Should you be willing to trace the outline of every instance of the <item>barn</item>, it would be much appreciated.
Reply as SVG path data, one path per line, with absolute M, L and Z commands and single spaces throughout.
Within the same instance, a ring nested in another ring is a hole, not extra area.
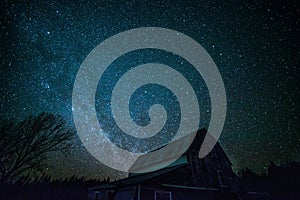
M 269 199 L 266 194 L 260 194 L 250 190 L 249 188 L 242 184 L 238 176 L 232 170 L 232 164 L 218 142 L 211 152 L 205 157 L 201 159 L 198 156 L 199 150 L 204 139 L 207 133 L 206 129 L 200 129 L 197 133 L 193 142 L 188 149 L 177 161 L 162 169 L 148 173 L 138 174 L 129 174 L 129 177 L 106 184 L 90 188 L 88 192 L 88 200 L 183 200 L 194 199 L 217 200 L 256 200 Z

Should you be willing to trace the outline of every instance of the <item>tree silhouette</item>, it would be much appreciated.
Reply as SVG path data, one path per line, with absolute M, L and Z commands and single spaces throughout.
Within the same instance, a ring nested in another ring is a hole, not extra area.
M 31 116 L 24 120 L 19 122 L 11 120 L 3 124 L 0 130 L 0 182 L 15 182 L 20 176 L 35 170 L 42 170 L 44 166 L 43 162 L 47 157 L 48 153 L 56 151 L 60 151 L 63 153 L 68 152 L 72 146 L 71 140 L 75 134 L 66 127 L 64 119 L 62 117 L 47 113 L 42 113 L 38 116 L 34 117 Z

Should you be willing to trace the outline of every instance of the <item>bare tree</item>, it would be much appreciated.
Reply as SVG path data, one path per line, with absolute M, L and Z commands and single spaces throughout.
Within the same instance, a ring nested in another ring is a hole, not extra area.
M 4 123 L 0 129 L 0 182 L 10 182 L 16 180 L 21 176 L 33 170 L 42 170 L 44 165 L 43 162 L 47 157 L 48 153 L 56 151 L 60 151 L 63 153 L 68 152 L 72 146 L 72 141 L 74 134 L 71 130 L 66 127 L 65 122 L 62 117 L 47 113 L 43 113 L 36 117 L 31 116 L 21 122 L 17 122 L 14 120 Z

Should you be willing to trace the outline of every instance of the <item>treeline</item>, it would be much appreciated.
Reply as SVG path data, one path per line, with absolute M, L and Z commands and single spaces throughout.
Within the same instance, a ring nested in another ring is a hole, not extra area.
M 27 176 L 23 176 L 17 181 L 13 183 L 2 183 L 0 186 L 0 199 L 6 200 L 30 200 L 34 199 L 45 200 L 79 200 L 87 198 L 88 189 L 94 186 L 109 183 L 110 179 L 106 178 L 102 180 L 96 179 L 88 179 L 84 177 L 78 177 L 74 175 L 68 178 L 52 178 L 48 175 L 44 174 L 38 177 L 34 178 Z
M 242 180 L 242 183 L 247 185 L 251 189 L 257 192 L 266 193 L 270 195 L 270 199 L 275 200 L 285 200 L 289 199 L 293 200 L 300 199 L 300 162 L 288 162 L 280 164 L 270 163 L 266 174 L 258 174 L 248 169 L 242 170 L 239 174 Z
M 41 184 L 48 185 L 46 184 L 53 185 L 59 184 L 74 185 L 89 185 L 93 186 L 96 184 L 103 184 L 111 182 L 109 177 L 102 179 L 89 179 L 83 176 L 81 177 L 74 175 L 70 177 L 62 178 L 53 178 L 49 175 L 44 173 L 43 175 L 31 177 L 30 175 L 20 177 L 13 185 L 23 186 L 36 185 L 43 185 Z M 5 185 L 9 185 L 11 184 L 7 184 Z

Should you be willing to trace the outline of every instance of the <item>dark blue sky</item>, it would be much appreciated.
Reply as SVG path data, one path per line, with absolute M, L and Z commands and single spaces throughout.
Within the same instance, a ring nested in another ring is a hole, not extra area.
M 220 1 L 126 1 L 122 2 L 66 1 L 34 1 L 24 3 L 20 1 L 1 1 L 1 118 L 11 117 L 22 118 L 45 111 L 63 115 L 73 127 L 71 102 L 72 98 L 72 90 L 76 74 L 82 62 L 91 50 L 104 40 L 113 35 L 126 30 L 139 27 L 154 26 L 172 29 L 183 33 L 193 38 L 205 48 L 217 65 L 224 81 L 228 103 L 227 116 L 220 142 L 236 168 L 248 167 L 262 172 L 270 161 L 281 162 L 289 160 L 300 160 L 299 105 L 299 60 L 300 56 L 299 41 L 299 5 L 294 1 L 283 1 L 279 3 L 271 3 L 271 1 Z M 60 155 L 52 155 L 58 162 L 50 163 L 53 174 L 66 176 L 74 173 L 89 176 L 118 176 L 114 171 L 102 166 L 87 153 L 82 146 L 66 159 Z M 154 59 L 162 59 L 161 62 L 170 62 L 160 56 L 153 56 Z M 204 106 L 200 111 L 209 114 L 209 109 Z M 130 62 L 135 59 L 131 55 Z

